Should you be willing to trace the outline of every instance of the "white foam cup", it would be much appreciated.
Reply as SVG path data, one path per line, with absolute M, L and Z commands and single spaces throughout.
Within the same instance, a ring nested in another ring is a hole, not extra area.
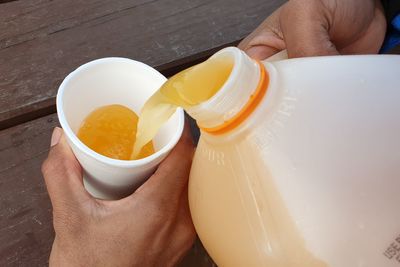
M 168 154 L 179 140 L 183 130 L 184 122 L 184 114 L 182 109 L 178 108 L 176 112 L 160 130 L 153 140 L 155 153 L 143 159 L 126 161 L 109 158 L 95 152 L 82 143 L 76 136 L 78 130 L 82 122 L 87 115 L 98 107 L 114 104 L 120 104 L 128 107 L 138 114 L 145 102 L 166 80 L 164 76 L 154 69 L 144 63 L 124 58 L 104 58 L 95 60 L 81 66 L 67 76 L 59 87 L 57 98 L 57 112 L 60 123 L 66 136 L 67 140 L 84 171 L 84 186 L 94 197 L 104 199 L 117 199 L 129 195 L 143 183 L 155 170 L 159 164 Z

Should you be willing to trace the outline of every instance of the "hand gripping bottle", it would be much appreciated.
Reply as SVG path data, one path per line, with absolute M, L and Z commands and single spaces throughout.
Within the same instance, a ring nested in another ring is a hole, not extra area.
M 400 266 L 400 56 L 387 55 L 337 56 L 292 59 L 269 62 L 255 62 L 237 48 L 226 48 L 214 55 L 232 62 L 233 68 L 229 77 L 220 90 L 209 100 L 187 110 L 201 128 L 201 135 L 190 175 L 189 188 L 190 209 L 197 233 L 210 255 L 220 267 L 261 267 L 396 267 Z

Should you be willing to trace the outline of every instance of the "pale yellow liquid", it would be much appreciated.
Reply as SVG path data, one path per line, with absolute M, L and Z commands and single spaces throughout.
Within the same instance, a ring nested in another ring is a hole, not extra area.
M 151 140 L 144 146 L 135 158 L 131 158 L 132 149 L 135 142 L 138 117 L 135 112 L 124 106 L 120 105 L 107 105 L 99 108 L 90 113 L 85 119 L 78 130 L 78 138 L 87 146 L 98 153 L 111 158 L 123 160 L 140 159 L 148 156 L 154 153 L 153 145 Z
M 200 104 L 213 96 L 223 85 L 229 76 L 231 72 L 233 65 L 231 61 L 218 58 L 216 59 L 212 58 L 204 62 L 181 72 L 170 78 L 145 104 L 141 112 L 139 120 L 135 146 L 133 150 L 133 158 L 138 154 L 142 146 L 152 140 L 160 128 L 171 116 L 175 111 L 178 106 L 185 108 Z
M 189 182 L 189 201 L 192 217 L 197 231 L 208 252 L 219 266 L 290 267 L 326 267 L 325 263 L 317 259 L 309 252 L 274 183 L 274 178 L 270 174 L 262 159 L 258 150 L 242 136 L 233 142 L 209 145 L 202 136 L 200 140 L 194 159 Z M 171 116 L 178 106 L 185 108 L 202 103 L 214 95 L 222 86 L 231 73 L 232 63 L 228 61 L 212 59 L 180 73 L 170 79 L 151 97 L 142 110 L 139 120 L 136 145 L 134 155 L 139 150 L 141 146 L 153 138 L 161 125 Z
M 245 138 L 237 138 L 234 142 L 209 145 L 205 139 L 200 139 L 193 163 L 189 185 L 189 200 L 191 213 L 196 230 L 209 253 L 219 266 L 294 267 L 327 267 L 325 263 L 315 258 L 308 250 L 276 187 L 274 180 L 261 158 L 258 149 Z M 173 114 L 178 106 L 185 108 L 200 104 L 214 95 L 223 85 L 229 76 L 233 67 L 231 62 L 220 60 L 210 60 L 184 71 L 172 77 L 149 99 L 142 110 L 136 134 L 136 113 L 120 105 L 107 106 L 96 110 L 87 117 L 77 135 L 83 142 L 96 151 L 107 156 L 120 159 L 139 158 L 154 152 L 150 142 L 164 122 Z M 131 150 L 135 143 L 135 149 L 142 151 L 137 155 Z M 142 150 L 142 145 L 148 143 Z
M 240 267 L 244 266 L 267 267 L 327 267 L 328 265 L 317 258 L 307 250 L 304 240 L 296 227 L 277 188 L 273 177 L 264 163 L 257 148 L 247 138 L 239 138 L 233 141 L 219 144 L 209 144 L 205 139 L 201 138 L 194 158 L 189 181 L 189 201 L 191 214 L 197 233 L 208 252 L 219 267 Z

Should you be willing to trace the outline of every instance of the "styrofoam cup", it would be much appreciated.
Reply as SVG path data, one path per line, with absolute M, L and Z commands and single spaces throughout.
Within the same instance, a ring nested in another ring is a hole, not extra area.
M 84 169 L 84 186 L 94 197 L 104 199 L 117 199 L 128 195 L 141 185 L 155 170 L 158 165 L 167 155 L 177 143 L 182 133 L 184 124 L 184 114 L 182 109 L 178 108 L 176 112 L 160 130 L 153 141 L 155 153 L 143 159 L 126 161 L 109 158 L 99 154 L 89 148 L 78 139 L 76 134 L 84 118 L 95 109 L 102 106 L 113 104 L 120 104 L 128 107 L 138 114 L 145 101 L 167 80 L 164 76 L 154 69 L 144 63 L 124 58 L 105 58 L 95 60 L 81 66 L 67 76 L 59 87 L 57 98 L 57 111 L 59 120 L 74 154 Z

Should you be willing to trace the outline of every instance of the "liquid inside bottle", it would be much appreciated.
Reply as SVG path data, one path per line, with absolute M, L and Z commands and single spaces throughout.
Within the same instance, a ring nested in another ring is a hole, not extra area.
M 400 216 L 397 211 L 400 161 L 399 124 L 399 56 L 331 56 L 266 62 L 262 62 L 270 81 L 264 98 L 247 119 L 238 127 L 225 134 L 212 134 L 204 127 L 194 157 L 189 180 L 189 204 L 192 218 L 197 233 L 208 252 L 218 266 L 317 267 L 395 267 L 400 263 L 393 249 L 400 244 L 399 231 Z M 237 86 L 224 86 L 224 92 L 241 92 L 252 80 L 249 73 L 239 77 L 235 63 L 235 71 L 229 79 Z M 201 118 L 215 118 L 219 111 L 213 107 L 225 107 L 227 102 L 220 94 L 207 103 L 213 103 L 202 110 Z M 237 51 L 231 50 L 232 56 L 241 57 L 238 62 L 241 68 L 248 59 Z M 230 107 L 223 110 L 218 114 L 234 109 Z M 221 106 L 215 99 L 224 100 Z M 197 119 L 203 127 L 202 119 Z M 196 109 L 195 116 L 201 113 Z
M 101 107 L 95 110 L 88 115 L 83 122 L 78 132 L 78 138 L 87 146 L 98 153 L 114 159 L 125 160 L 138 159 L 146 157 L 154 153 L 154 148 L 151 140 L 150 139 L 135 157 L 131 159 L 132 149 L 136 139 L 136 133 L 138 118 L 135 112 L 124 106 L 115 104 Z
M 189 206 L 196 231 L 209 254 L 219 266 L 324 267 L 396 267 L 398 262 L 393 250 L 399 243 L 399 218 L 397 211 L 399 180 L 399 147 L 398 98 L 399 58 L 383 56 L 325 57 L 263 62 L 264 68 L 257 69 L 257 64 L 240 51 L 231 49 L 224 52 L 232 55 L 235 65 L 224 57 L 215 57 L 173 77 L 145 104 L 140 118 L 135 151 L 154 136 L 158 129 L 175 110 L 176 106 L 181 106 L 197 119 L 203 129 L 194 157 L 188 186 Z M 263 69 L 267 72 L 270 83 L 265 86 L 266 93 L 257 107 L 240 125 L 227 133 L 215 135 L 209 131 L 225 124 L 227 115 L 244 110 L 239 101 L 248 102 L 260 86 Z M 229 82 L 223 86 L 229 75 Z

